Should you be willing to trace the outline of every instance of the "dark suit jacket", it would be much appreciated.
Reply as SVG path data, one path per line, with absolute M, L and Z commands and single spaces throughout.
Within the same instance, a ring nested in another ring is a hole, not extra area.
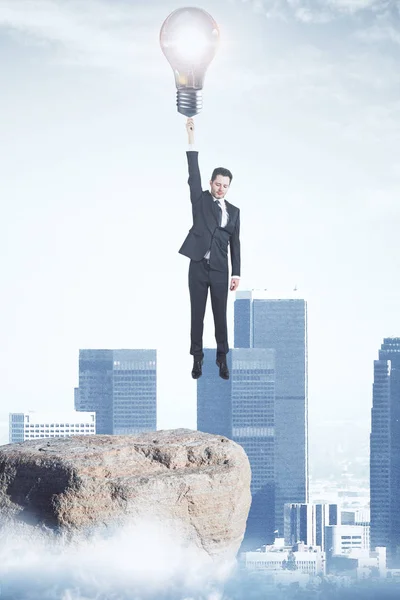
M 230 247 L 232 275 L 240 276 L 240 210 L 225 200 L 225 204 L 229 215 L 228 224 L 223 228 L 219 226 L 221 212 L 216 202 L 210 192 L 202 190 L 197 151 L 187 151 L 189 174 L 188 182 L 190 189 L 190 197 L 192 205 L 193 225 L 178 252 L 196 261 L 200 261 L 210 249 L 210 267 L 219 271 L 228 271 L 228 243 Z

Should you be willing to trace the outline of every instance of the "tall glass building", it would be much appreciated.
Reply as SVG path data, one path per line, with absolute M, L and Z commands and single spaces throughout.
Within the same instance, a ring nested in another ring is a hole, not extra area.
M 231 374 L 229 381 L 221 380 L 215 361 L 215 349 L 204 349 L 203 375 L 197 382 L 197 429 L 204 432 L 225 436 L 240 444 L 245 450 L 250 462 L 252 474 L 251 490 L 252 501 L 243 549 L 260 546 L 273 537 L 274 527 L 274 434 L 275 354 L 274 350 L 249 348 L 232 348 L 226 357 Z
M 373 403 L 371 415 L 370 458 L 370 488 L 371 530 L 371 547 L 383 546 L 387 548 L 389 565 L 400 567 L 400 504 L 399 500 L 400 492 L 400 338 L 384 338 L 379 354 L 379 360 L 374 360 Z
M 156 355 L 156 350 L 96 350 L 84 349 L 79 352 L 79 388 L 75 390 L 75 409 L 81 411 L 96 411 L 96 434 L 130 434 L 156 430 L 156 406 L 157 402 L 156 381 L 157 360 Z
M 280 537 L 284 535 L 284 505 L 288 503 L 308 503 L 308 385 L 307 324 L 307 305 L 305 300 L 292 297 L 282 298 L 273 297 L 265 291 L 237 291 L 234 309 L 234 348 L 263 348 L 274 349 L 276 357 L 275 370 L 275 405 L 274 409 L 275 437 L 274 459 L 275 463 L 275 529 Z

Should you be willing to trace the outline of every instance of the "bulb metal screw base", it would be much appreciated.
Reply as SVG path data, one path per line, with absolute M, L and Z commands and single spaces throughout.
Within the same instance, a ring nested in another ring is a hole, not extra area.
M 177 108 L 178 112 L 188 117 L 191 117 L 198 114 L 202 109 L 203 102 L 202 95 L 202 90 L 198 90 L 191 88 L 177 90 Z

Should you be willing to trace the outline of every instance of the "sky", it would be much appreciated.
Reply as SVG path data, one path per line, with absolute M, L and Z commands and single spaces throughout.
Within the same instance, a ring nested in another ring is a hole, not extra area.
M 188 259 L 177 253 L 192 223 L 187 181 L 185 117 L 176 112 L 174 75 L 159 47 L 158 34 L 165 16 L 186 2 L 118 0 L 0 0 L 0 257 L 1 264 L 0 443 L 8 443 L 8 412 L 73 409 L 73 389 L 78 383 L 79 348 L 158 348 L 158 428 L 196 427 L 196 384 L 190 377 Z M 241 208 L 242 276 L 239 290 L 266 289 L 275 296 L 293 291 L 308 301 L 309 411 L 311 436 L 327 421 L 353 420 L 368 432 L 372 395 L 373 363 L 384 336 L 400 336 L 400 236 L 400 162 L 400 2 L 396 0 L 206 0 L 200 4 L 219 24 L 222 42 L 205 78 L 203 111 L 195 118 L 195 133 L 204 190 L 215 166 L 227 166 L 235 176 L 226 199 Z M 205 346 L 215 347 L 210 302 L 205 323 Z M 233 347 L 233 293 L 229 293 L 230 343 Z

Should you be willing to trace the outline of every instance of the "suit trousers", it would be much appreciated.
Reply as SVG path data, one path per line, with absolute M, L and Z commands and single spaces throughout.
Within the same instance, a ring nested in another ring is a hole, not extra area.
M 210 287 L 211 300 L 215 329 L 215 337 L 217 345 L 217 358 L 224 355 L 229 351 L 227 327 L 227 302 L 229 278 L 228 269 L 224 272 L 211 269 L 208 260 L 204 258 L 200 261 L 191 260 L 189 267 L 189 287 L 191 306 L 191 342 L 190 353 L 199 360 L 203 358 L 203 333 L 204 319 L 208 293 Z

